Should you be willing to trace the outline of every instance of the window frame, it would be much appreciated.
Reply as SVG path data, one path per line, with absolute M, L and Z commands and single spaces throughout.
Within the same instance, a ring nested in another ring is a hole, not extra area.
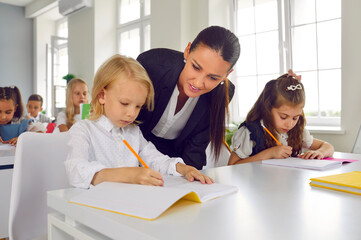
M 279 66 L 280 74 L 285 72 L 289 69 L 293 69 L 292 54 L 292 30 L 299 25 L 292 26 L 291 11 L 291 0 L 276 0 L 277 4 L 278 18 L 278 38 Z M 324 117 L 320 116 L 322 109 L 318 108 L 318 117 L 308 116 L 306 117 L 308 126 L 317 127 L 341 127 L 341 117 Z M 239 100 L 238 100 L 237 91 L 235 97 L 235 103 L 231 103 L 231 112 L 232 114 L 231 121 L 235 122 L 244 121 L 246 116 L 240 116 Z M 238 2 L 242 0 L 234 0 L 233 11 L 235 16 L 234 19 L 235 23 L 233 29 L 237 36 L 245 36 L 247 35 L 242 35 L 237 32 L 238 18 Z M 341 71 L 340 80 L 342 84 L 342 65 L 338 68 L 323 69 L 319 67 L 319 63 L 317 61 L 317 69 L 311 70 L 316 72 L 318 77 L 320 71 L 338 69 Z M 335 18 L 324 20 L 318 20 L 316 19 L 312 22 L 307 24 L 316 24 L 316 37 L 317 35 L 317 24 L 320 23 L 337 19 L 342 20 L 342 14 L 339 18 Z M 242 77 L 246 77 L 246 75 L 237 75 L 237 69 L 235 69 L 235 79 Z M 249 77 L 258 77 L 262 75 L 257 70 L 255 75 L 249 75 Z M 320 103 L 320 94 L 318 94 L 318 106 Z M 255 5 L 256 0 L 253 0 L 253 10 Z M 257 87 L 259 93 L 260 91 L 259 86 L 257 80 Z M 319 38 L 316 38 L 316 45 L 317 47 Z M 319 86 L 319 76 L 317 79 L 317 86 Z M 318 58 L 320 52 L 316 52 L 317 58 Z M 255 32 L 255 36 L 261 32 Z M 237 86 L 238 79 L 234 83 Z M 340 100 L 342 102 L 342 94 Z M 342 55 L 342 49 L 340 45 L 341 51 Z M 319 91 L 318 87 L 317 91 Z M 340 109 L 341 113 L 342 109 Z M 257 45 L 256 50 L 257 52 Z
M 139 0 L 140 4 L 140 17 L 137 19 L 124 23 L 120 23 L 121 9 L 120 11 L 121 5 L 121 1 L 123 0 L 118 0 L 117 3 L 117 52 L 121 54 L 121 41 L 120 37 L 121 33 L 132 30 L 133 29 L 139 28 L 140 46 L 140 53 L 144 52 L 146 50 L 145 47 L 146 46 L 145 41 L 145 30 L 147 25 L 151 26 L 151 11 L 149 15 L 145 15 L 145 6 L 144 8 L 145 3 L 144 0 Z

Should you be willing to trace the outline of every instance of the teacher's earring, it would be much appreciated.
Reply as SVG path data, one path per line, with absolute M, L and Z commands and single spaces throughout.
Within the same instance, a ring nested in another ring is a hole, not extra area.
M 183 63 L 186 63 L 186 59 L 182 60 L 185 62 Z
M 223 85 L 224 83 L 224 81 L 222 81 L 221 80 L 220 85 Z

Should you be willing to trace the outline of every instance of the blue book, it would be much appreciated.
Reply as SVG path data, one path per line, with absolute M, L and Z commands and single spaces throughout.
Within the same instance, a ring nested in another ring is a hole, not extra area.
M 27 130 L 28 125 L 31 120 L 27 119 L 23 119 L 20 124 L 12 124 L 0 125 L 0 134 L 3 141 L 7 141 L 19 136 L 19 135 Z

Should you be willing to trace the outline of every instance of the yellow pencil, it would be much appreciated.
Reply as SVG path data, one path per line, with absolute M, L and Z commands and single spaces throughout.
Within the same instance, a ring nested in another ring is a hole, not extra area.
M 273 136 L 273 134 L 263 125 L 265 124 L 261 123 L 262 126 L 271 137 L 276 141 L 279 146 L 283 145 Z
M 147 164 L 144 161 L 135 151 L 130 145 L 122 136 L 121 134 L 118 134 L 120 138 L 121 138 L 124 143 L 135 156 L 136 156 L 138 160 L 145 168 L 149 168 Z

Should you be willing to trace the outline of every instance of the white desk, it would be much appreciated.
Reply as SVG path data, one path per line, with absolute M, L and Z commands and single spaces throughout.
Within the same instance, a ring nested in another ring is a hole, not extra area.
M 0 149 L 0 193 L 1 191 L 0 198 L 0 238 L 8 237 L 8 220 L 9 216 L 10 198 L 11 193 L 12 177 L 15 152 L 15 148 L 10 149 Z
M 158 220 L 148 221 L 68 203 L 67 200 L 79 192 L 77 189 L 67 189 L 48 192 L 48 206 L 67 216 L 66 220 L 53 214 L 49 214 L 49 239 L 64 239 L 63 233 L 56 227 L 61 225 L 65 229 L 72 229 L 79 232 L 87 233 L 95 239 L 203 239 L 209 240 L 214 239 L 314 239 L 361 239 L 361 196 L 330 190 L 311 187 L 309 183 L 309 178 L 358 170 L 361 171 L 361 161 L 345 164 L 339 168 L 323 171 L 318 171 L 265 165 L 254 163 L 210 169 L 204 171 L 220 183 L 237 185 L 239 189 L 238 193 L 200 204 L 187 201 L 180 201 L 165 212 Z M 361 160 L 361 155 L 336 153 L 335 157 L 355 159 Z

